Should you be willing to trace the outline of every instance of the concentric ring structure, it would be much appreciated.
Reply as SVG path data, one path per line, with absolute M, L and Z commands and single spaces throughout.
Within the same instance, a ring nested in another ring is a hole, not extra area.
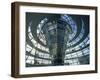
M 38 13 L 26 13 L 26 46 L 25 50 L 26 50 L 25 56 L 26 62 L 26 67 L 43 66 L 47 66 L 64 65 L 88 65 L 90 62 L 90 58 L 89 47 L 90 43 L 89 32 L 89 16 L 87 15 L 82 15 L 60 14 L 56 14 Z

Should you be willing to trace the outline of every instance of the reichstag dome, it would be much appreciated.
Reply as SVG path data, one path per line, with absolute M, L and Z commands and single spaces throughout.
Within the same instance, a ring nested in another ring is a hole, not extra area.
M 89 17 L 88 15 L 84 15 L 68 14 L 62 14 L 38 13 L 31 13 L 27 12 L 26 15 L 26 45 L 25 49 L 26 53 L 25 54 L 25 61 L 26 67 L 43 66 L 60 66 L 67 65 L 65 66 L 78 65 L 88 65 L 90 62 L 90 57 L 89 48 L 90 44 L 89 31 Z

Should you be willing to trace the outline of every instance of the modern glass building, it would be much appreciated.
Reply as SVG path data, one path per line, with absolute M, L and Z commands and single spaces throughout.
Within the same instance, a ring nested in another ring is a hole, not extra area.
M 26 62 L 25 61 L 26 67 L 43 66 L 49 66 L 66 65 L 88 65 L 90 61 L 89 59 L 90 59 L 89 47 L 90 43 L 89 32 L 89 16 L 87 15 L 81 15 L 63 14 L 57 14 L 39 13 L 26 13 L 26 46 L 25 50 L 26 50 L 25 56 Z

